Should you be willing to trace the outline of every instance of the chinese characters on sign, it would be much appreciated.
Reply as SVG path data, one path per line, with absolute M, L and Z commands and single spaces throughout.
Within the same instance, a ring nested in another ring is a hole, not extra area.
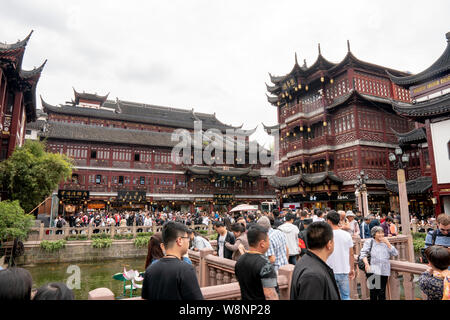
M 295 87 L 296 86 L 296 82 L 293 77 L 292 79 L 291 77 L 291 79 L 287 81 L 284 84 L 283 82 L 282 89 L 285 91 L 291 88 L 291 87 Z
M 58 198 L 61 200 L 85 200 L 89 199 L 89 191 L 75 190 L 59 190 L 58 193 Z
M 215 204 L 222 205 L 226 205 L 233 201 L 234 199 L 234 195 L 232 194 L 214 194 L 214 196 L 213 200 Z
M 129 202 L 127 201 L 141 202 L 145 202 L 146 200 L 146 192 L 144 191 L 118 191 L 117 201 L 124 201 Z

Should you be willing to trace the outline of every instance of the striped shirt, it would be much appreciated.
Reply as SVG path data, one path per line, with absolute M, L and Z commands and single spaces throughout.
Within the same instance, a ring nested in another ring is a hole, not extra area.
M 446 235 L 445 235 L 438 229 L 434 245 L 437 245 L 442 246 L 448 248 L 450 247 L 450 234 Z M 427 248 L 429 246 L 433 245 L 432 237 L 434 230 L 433 230 L 429 232 L 428 232 L 425 239 L 425 248 Z
M 288 264 L 286 247 L 287 243 L 286 235 L 281 231 L 270 228 L 268 233 L 270 244 L 268 251 L 266 253 L 267 257 L 271 256 L 275 256 L 275 260 L 274 267 L 276 273 L 280 267 Z

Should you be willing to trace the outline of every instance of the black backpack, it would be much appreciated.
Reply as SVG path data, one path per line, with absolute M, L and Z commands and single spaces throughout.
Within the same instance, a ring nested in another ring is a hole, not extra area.
M 63 226 L 62 220 L 58 220 L 56 224 L 57 229 L 58 228 L 62 228 Z
M 421 262 L 427 264 L 428 264 L 428 260 L 426 256 L 425 251 L 426 248 L 423 248 L 420 250 L 421 254 Z M 438 229 L 437 229 L 433 231 L 432 236 L 432 244 L 430 245 L 434 245 L 436 240 Z

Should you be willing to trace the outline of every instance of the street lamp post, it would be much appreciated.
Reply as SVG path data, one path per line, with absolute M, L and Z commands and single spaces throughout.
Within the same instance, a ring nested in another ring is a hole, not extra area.
M 395 154 L 390 152 L 389 156 L 389 160 L 398 168 L 397 171 L 398 191 L 399 195 L 400 209 L 402 232 L 405 235 L 410 235 L 410 219 L 409 214 L 407 193 L 406 184 L 405 171 L 406 165 L 409 161 L 409 155 L 403 153 L 402 149 L 398 146 L 395 150 Z
M 357 177 L 358 178 L 356 184 L 354 185 L 355 189 L 355 195 L 357 196 L 358 202 L 358 206 L 362 213 L 363 218 L 364 217 L 369 214 L 368 201 L 367 192 L 367 188 L 366 183 L 368 179 L 368 175 L 362 170 L 361 171 Z

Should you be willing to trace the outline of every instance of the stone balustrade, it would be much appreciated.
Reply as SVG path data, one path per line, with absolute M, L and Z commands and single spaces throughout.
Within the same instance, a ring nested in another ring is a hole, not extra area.
M 132 234 L 134 239 L 139 232 L 161 232 L 163 226 L 152 225 L 154 226 L 126 226 L 120 227 L 114 226 L 96 227 L 92 225 L 85 227 L 69 227 L 67 224 L 64 228 L 48 227 L 46 228 L 42 222 L 39 227 L 32 227 L 27 240 L 28 241 L 57 240 L 64 239 L 69 236 L 80 235 L 86 235 L 88 240 L 90 240 L 93 234 L 99 234 L 104 233 L 113 239 L 116 234 L 121 235 Z M 190 226 L 189 227 L 198 231 L 201 230 L 206 230 L 210 236 L 214 231 L 212 225 L 213 224 L 207 225 L 202 224 Z
M 203 249 L 199 251 L 189 250 L 188 255 L 192 262 L 196 270 L 199 283 L 205 300 L 236 300 L 241 299 L 239 285 L 235 277 L 234 271 L 235 261 L 218 257 L 214 254 L 215 250 L 207 249 Z M 399 252 L 399 258 L 391 261 L 391 275 L 389 278 L 387 288 L 387 300 L 399 300 L 402 298 L 406 300 L 415 300 L 415 285 L 414 276 L 419 275 L 426 270 L 427 265 L 414 263 L 409 261 L 409 251 L 407 247 L 410 240 L 410 236 L 398 236 L 389 238 L 390 243 L 396 247 Z M 352 299 L 365 300 L 369 299 L 369 291 L 367 287 L 365 273 L 358 269 L 357 264 L 357 257 L 365 240 L 355 239 L 355 270 L 357 270 L 357 275 L 354 279 L 350 281 L 350 293 Z M 290 294 L 290 288 L 294 266 L 292 265 L 285 265 L 280 268 L 278 272 L 278 283 L 280 290 L 280 299 L 289 300 Z M 89 299 L 96 300 L 95 296 L 105 297 L 104 291 L 101 291 Z M 426 298 L 422 293 L 422 299 Z M 102 290 L 109 290 L 101 287 Z M 212 240 L 211 244 L 216 244 Z M 135 300 L 141 298 L 132 298 Z M 111 291 L 110 295 L 114 296 Z

